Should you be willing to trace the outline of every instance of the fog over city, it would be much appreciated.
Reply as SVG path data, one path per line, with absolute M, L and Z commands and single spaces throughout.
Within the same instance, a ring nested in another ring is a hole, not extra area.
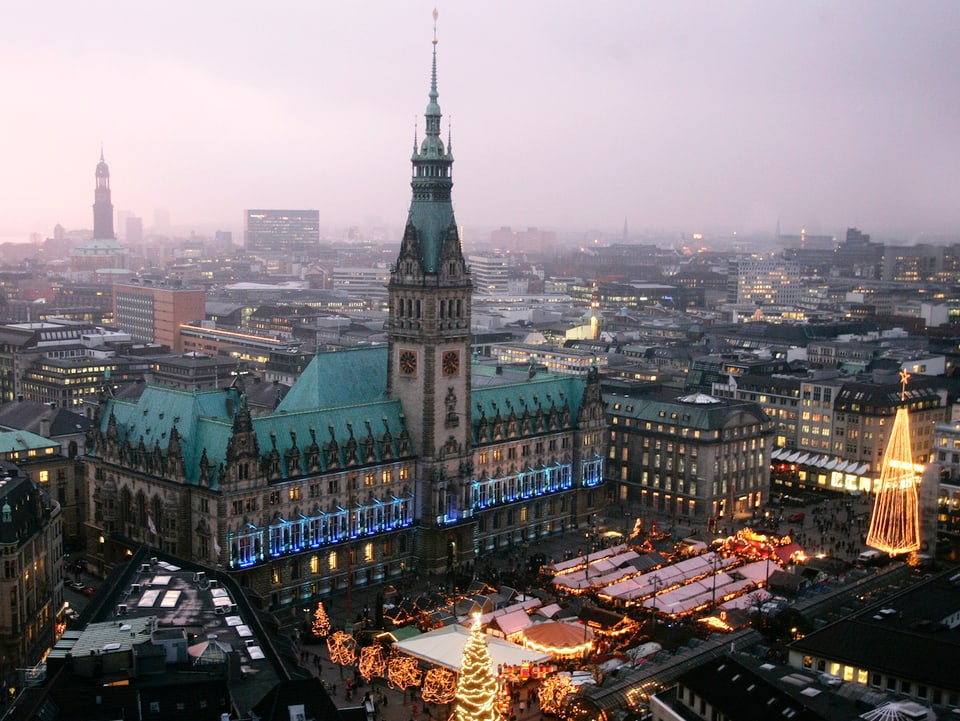
M 150 227 L 155 208 L 167 208 L 176 227 L 200 224 L 239 227 L 243 208 L 319 208 L 322 224 L 402 224 L 409 204 L 409 158 L 417 124 L 421 138 L 430 73 L 432 10 L 437 5 L 439 103 L 452 130 L 457 221 L 469 227 L 530 226 L 558 229 L 620 229 L 626 219 L 632 232 L 771 232 L 837 232 L 850 225 L 908 240 L 941 235 L 955 237 L 960 227 L 957 170 L 960 165 L 959 3 L 953 2 L 602 2 L 557 1 L 445 3 L 423 2 L 67 2 L 7 4 L 0 27 L 0 54 L 5 70 L 0 237 L 25 241 L 33 231 L 48 236 L 58 221 L 68 229 L 90 227 L 94 169 L 102 148 L 110 166 L 114 208 L 140 214 Z

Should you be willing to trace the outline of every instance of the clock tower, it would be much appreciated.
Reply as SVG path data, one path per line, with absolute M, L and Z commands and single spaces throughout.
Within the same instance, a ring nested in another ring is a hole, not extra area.
M 432 70 L 423 141 L 418 144 L 415 134 L 412 161 L 412 198 L 399 253 L 389 281 L 389 329 L 388 391 L 402 401 L 407 428 L 421 461 L 417 490 L 419 522 L 426 531 L 417 554 L 426 570 L 450 570 L 473 557 L 470 511 L 464 507 L 465 487 L 471 480 L 470 358 L 472 281 L 463 254 L 451 199 L 453 158 L 449 134 L 446 147 L 441 137 L 441 112 L 438 104 L 436 38 L 434 31 Z

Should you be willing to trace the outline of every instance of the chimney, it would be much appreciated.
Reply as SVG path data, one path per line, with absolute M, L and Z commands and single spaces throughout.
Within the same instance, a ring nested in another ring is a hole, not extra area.
M 49 417 L 44 417 L 40 419 L 39 426 L 39 433 L 42 437 L 49 438 L 51 431 L 51 421 Z

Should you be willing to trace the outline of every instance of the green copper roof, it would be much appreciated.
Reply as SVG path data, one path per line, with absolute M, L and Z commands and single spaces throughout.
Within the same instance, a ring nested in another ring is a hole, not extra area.
M 513 412 L 520 416 L 526 410 L 534 414 L 539 407 L 546 411 L 554 407 L 558 408 L 569 407 L 571 424 L 576 422 L 586 386 L 586 378 L 564 374 L 551 374 L 540 371 L 534 377 L 515 382 L 479 387 L 475 386 L 472 392 L 472 406 L 471 413 L 473 422 L 477 424 L 483 416 L 493 420 L 497 415 L 506 416 Z M 481 366 L 475 365 L 475 370 Z
M 702 394 L 697 394 L 675 397 L 652 393 L 639 397 L 620 396 L 604 393 L 603 398 L 608 415 L 632 418 L 641 423 L 649 422 L 665 428 L 672 426 L 684 429 L 711 431 L 723 429 L 732 420 L 744 414 L 754 416 L 754 422 L 767 423 L 768 419 L 756 403 L 736 400 L 718 399 Z
M 339 449 L 338 460 L 341 467 L 346 465 L 346 450 L 352 439 L 356 442 L 360 466 L 385 460 L 383 443 L 386 435 L 390 440 L 390 457 L 400 458 L 397 440 L 404 430 L 402 406 L 398 400 L 381 400 L 376 402 L 352 404 L 344 407 L 306 410 L 290 413 L 281 411 L 253 418 L 253 425 L 261 454 L 271 451 L 275 447 L 282 457 L 295 443 L 300 455 L 300 469 L 291 469 L 281 464 L 283 478 L 307 473 L 305 450 L 315 439 L 320 448 L 335 440 Z M 374 461 L 366 461 L 365 441 L 372 440 L 371 447 Z M 326 471 L 329 467 L 326 456 L 321 452 L 321 467 Z
M 369 347 L 318 353 L 310 363 L 277 408 L 277 412 L 291 412 L 312 409 L 344 406 L 354 403 L 365 403 L 385 398 L 388 350 L 386 346 Z
M 406 434 L 400 401 L 387 399 L 384 392 L 387 354 L 386 346 L 317 354 L 276 412 L 252 417 L 252 424 L 262 457 L 276 449 L 280 457 L 280 477 L 285 478 L 307 474 L 307 450 L 314 442 L 321 448 L 320 464 L 324 471 L 330 467 L 326 450 L 332 440 L 337 444 L 337 463 L 346 467 L 348 450 L 353 443 L 357 449 L 357 467 L 393 458 L 407 457 L 399 440 Z M 164 453 L 169 448 L 173 426 L 177 429 L 187 483 L 196 485 L 200 479 L 200 459 L 206 453 L 213 489 L 218 487 L 218 468 L 224 460 L 233 430 L 234 417 L 243 402 L 240 389 L 232 388 L 203 391 L 187 391 L 150 384 L 137 400 L 112 399 L 101 423 L 101 431 L 107 433 L 111 413 L 116 421 L 120 440 L 151 453 L 158 447 Z M 288 462 L 288 458 L 299 458 L 299 469 Z
M 48 438 L 23 430 L 0 430 L 0 454 L 37 450 L 53 447 L 60 448 L 59 442 L 52 441 Z
M 241 403 L 238 389 L 215 390 L 194 392 L 165 387 L 149 385 L 140 397 L 133 401 L 119 399 L 112 401 L 101 422 L 101 430 L 106 431 L 111 411 L 116 419 L 121 442 L 129 440 L 136 447 L 142 442 L 147 452 L 153 452 L 158 445 L 162 451 L 167 451 L 171 438 L 172 427 L 177 427 L 188 482 L 195 484 L 199 477 L 199 462 L 204 448 L 225 448 L 231 434 L 233 414 Z M 218 461 L 224 457 L 222 452 L 217 457 Z M 208 449 L 208 458 L 212 458 Z

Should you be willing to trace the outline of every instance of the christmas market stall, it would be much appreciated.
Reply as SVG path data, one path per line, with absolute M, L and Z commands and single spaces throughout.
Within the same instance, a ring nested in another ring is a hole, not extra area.
M 589 654 L 593 647 L 595 633 L 590 628 L 581 624 L 567 623 L 556 621 L 549 621 L 533 625 L 523 630 L 523 644 L 528 648 L 546 655 L 554 660 L 582 658 Z

